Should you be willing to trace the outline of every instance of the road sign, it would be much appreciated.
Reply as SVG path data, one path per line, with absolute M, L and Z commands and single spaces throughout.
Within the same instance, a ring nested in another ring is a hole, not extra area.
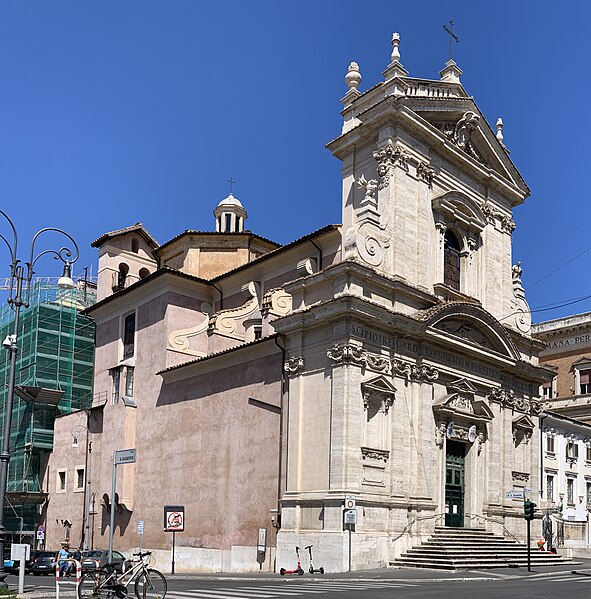
M 520 491 L 515 490 L 514 491 L 510 491 L 506 492 L 506 497 L 510 499 L 523 499 L 524 495 L 523 491 L 519 490 Z
M 115 450 L 115 465 L 135 463 L 136 461 L 136 449 Z
M 138 520 L 137 523 L 137 532 L 140 536 L 141 535 L 144 533 L 144 520 Z
M 345 516 L 345 524 L 356 524 L 357 519 L 356 514 L 357 516 L 357 512 L 356 509 L 351 509 L 344 512 Z
M 43 530 L 38 529 L 36 535 L 37 540 L 44 540 L 45 536 L 45 534 Z
M 184 532 L 184 506 L 164 506 L 164 531 L 169 532 Z
M 350 495 L 345 497 L 345 508 L 346 510 L 350 510 L 355 509 L 356 505 L 356 497 Z

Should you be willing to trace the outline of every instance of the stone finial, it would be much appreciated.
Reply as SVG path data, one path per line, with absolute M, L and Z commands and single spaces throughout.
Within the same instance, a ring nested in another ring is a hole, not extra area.
M 399 52 L 400 36 L 396 31 L 392 36 L 391 43 L 393 47 L 391 55 L 391 61 L 384 73 L 383 73 L 387 81 L 395 77 L 405 77 L 409 74 L 400 62 L 400 50 Z
M 400 62 L 400 51 L 399 53 L 400 36 L 398 32 L 394 32 L 392 36 L 391 43 L 393 47 L 391 55 L 391 63 Z
M 496 137 L 500 143 L 502 143 L 504 138 L 502 132 L 504 124 L 501 117 L 500 116 L 497 120 L 496 124 L 497 134 L 496 132 Z
M 350 89 L 354 89 L 356 90 L 358 86 L 362 79 L 360 72 L 358 63 L 354 62 L 354 61 L 350 63 L 345 79 L 347 85 Z
M 459 84 L 462 71 L 453 59 L 447 60 L 447 62 L 443 70 L 439 72 L 442 81 L 450 83 L 454 83 Z

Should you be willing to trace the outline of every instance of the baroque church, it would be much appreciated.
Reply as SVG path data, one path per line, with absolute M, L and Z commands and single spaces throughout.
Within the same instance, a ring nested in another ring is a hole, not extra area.
M 342 132 L 327 146 L 342 167 L 342 225 L 330 225 L 283 246 L 245 230 L 247 211 L 231 193 L 215 210 L 215 232 L 186 231 L 162 245 L 140 224 L 107 233 L 94 242 L 99 254 L 98 303 L 86 311 L 96 322 L 95 399 L 91 411 L 58 418 L 50 470 L 74 471 L 77 464 L 90 463 L 93 513 L 84 509 L 83 499 L 48 478 L 47 541 L 61 541 L 60 521 L 72 522 L 72 535 L 93 533 L 95 547 L 109 539 L 109 508 L 116 502 L 114 549 L 126 551 L 139 545 L 135 521 L 145 522 L 142 546 L 151 549 L 163 568 L 170 562 L 171 535 L 161 529 L 163 505 L 185 506 L 185 529 L 176 536 L 176 571 L 246 571 L 293 565 L 295 546 L 314 545 L 315 560 L 331 572 L 352 569 L 384 567 L 440 526 L 478 528 L 524 538 L 523 497 L 537 498 L 539 491 L 539 388 L 553 376 L 537 362 L 543 344 L 530 336 L 531 320 L 517 264 L 512 264 L 513 209 L 530 195 L 504 144 L 500 118 L 493 130 L 462 85 L 460 68 L 450 58 L 437 81 L 411 77 L 401 63 L 399 34 L 393 34 L 390 60 L 381 81 L 363 93 L 359 66 L 352 61 L 346 74 Z M 119 468 L 116 497 L 110 497 L 113 450 L 136 448 L 136 463 Z M 68 441 L 77 420 L 87 427 L 93 454 L 74 453 Z M 345 498 L 355 499 L 355 516 L 345 524 Z

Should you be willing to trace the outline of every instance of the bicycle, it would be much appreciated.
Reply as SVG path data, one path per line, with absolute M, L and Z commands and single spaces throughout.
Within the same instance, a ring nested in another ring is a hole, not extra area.
M 141 552 L 132 554 L 140 559 L 132 567 L 118 575 L 112 564 L 108 564 L 100 569 L 86 573 L 81 579 L 77 593 L 78 599 L 125 599 L 128 595 L 127 587 L 134 581 L 134 591 L 137 599 L 164 599 L 167 591 L 167 585 L 166 580 L 162 573 L 154 569 L 148 568 L 145 558 L 151 555 L 151 552 Z

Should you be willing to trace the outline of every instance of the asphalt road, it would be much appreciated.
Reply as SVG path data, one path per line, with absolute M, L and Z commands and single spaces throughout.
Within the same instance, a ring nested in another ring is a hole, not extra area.
M 379 573 L 317 577 L 265 577 L 255 581 L 250 577 L 230 577 L 223 579 L 206 579 L 188 576 L 167 577 L 168 587 L 167 599 L 314 599 L 373 599 L 451 597 L 474 597 L 478 599 L 559 597 L 566 596 L 570 599 L 588 597 L 591 593 L 591 571 L 575 573 L 569 570 L 536 573 L 487 571 L 454 574 L 419 571 L 402 571 L 391 570 Z M 25 596 L 36 599 L 46 599 L 55 598 L 55 580 L 51 578 L 27 576 L 25 582 Z M 74 580 L 67 580 L 61 585 L 60 598 L 75 598 Z M 17 588 L 17 577 L 9 576 L 7 580 L 11 588 Z M 134 596 L 130 587 L 130 599 Z

